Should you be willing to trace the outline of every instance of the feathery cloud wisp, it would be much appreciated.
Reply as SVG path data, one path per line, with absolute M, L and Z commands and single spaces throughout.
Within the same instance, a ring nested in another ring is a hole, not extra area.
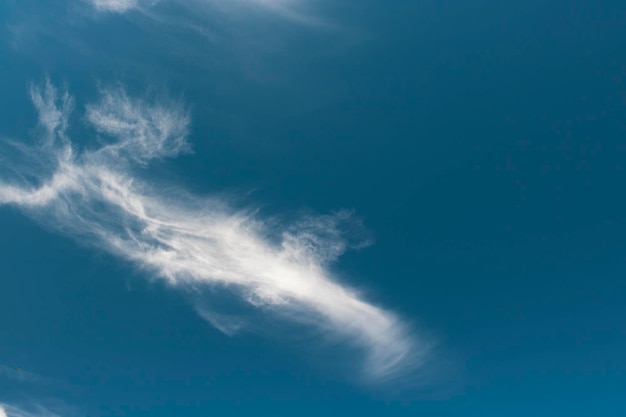
M 138 7 L 139 5 L 137 0 L 90 0 L 95 9 L 99 11 L 116 12 L 120 13 L 125 12 Z
M 348 249 L 341 236 L 340 224 L 351 220 L 345 211 L 332 216 L 310 217 L 277 233 L 261 219 L 245 212 L 231 210 L 224 201 L 191 196 L 180 190 L 160 190 L 133 175 L 134 167 L 159 158 L 174 156 L 188 148 L 186 140 L 190 118 L 180 104 L 148 101 L 129 97 L 122 88 L 102 89 L 100 100 L 86 107 L 86 120 L 101 137 L 102 145 L 97 149 L 78 152 L 67 136 L 67 127 L 74 100 L 65 92 L 60 92 L 48 82 L 41 88 L 33 88 L 31 96 L 38 110 L 43 137 L 39 146 L 24 153 L 24 157 L 37 159 L 31 165 L 40 171 L 27 173 L 37 177 L 37 184 L 0 181 L 0 204 L 15 205 L 46 225 L 126 259 L 164 279 L 173 287 L 213 285 L 235 291 L 252 307 L 299 322 L 314 323 L 327 332 L 348 339 L 366 353 L 366 374 L 377 379 L 394 376 L 421 363 L 429 344 L 416 339 L 396 315 L 364 301 L 358 293 L 335 281 L 327 265 Z M 242 323 L 199 309 L 200 315 L 228 334 L 237 330 Z
M 41 406 L 36 406 L 31 409 L 27 409 L 12 405 L 0 403 L 0 417 L 59 417 L 58 415 Z
M 184 9 L 191 10 L 202 15 L 207 16 L 206 12 L 213 12 L 218 11 L 224 14 L 240 14 L 243 12 L 264 11 L 291 21 L 315 26 L 323 24 L 323 21 L 304 12 L 302 8 L 307 2 L 303 0 L 296 1 L 292 0 L 231 0 L 226 2 L 222 0 L 192 0 L 178 5 Z M 143 12 L 152 17 L 158 17 L 150 9 L 159 2 L 168 3 L 174 3 L 176 2 L 165 0 L 86 0 L 97 12 L 112 13 L 126 13 L 134 10 Z M 157 19 L 162 20 L 166 17 L 161 16 Z

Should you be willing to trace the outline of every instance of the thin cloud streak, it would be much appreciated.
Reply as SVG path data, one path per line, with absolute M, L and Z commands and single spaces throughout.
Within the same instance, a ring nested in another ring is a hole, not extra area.
M 228 1 L 218 0 L 191 0 L 187 2 L 175 2 L 171 0 L 86 0 L 96 12 L 124 14 L 133 11 L 139 12 L 158 20 L 167 20 L 167 15 L 161 15 L 153 10 L 156 5 L 162 3 L 166 5 L 173 4 L 184 9 L 198 13 L 209 15 L 216 12 L 221 13 L 225 16 L 229 15 L 234 16 L 259 11 L 268 13 L 296 23 L 313 26 L 325 26 L 329 23 L 304 11 L 309 0 L 232 0 Z
M 45 377 L 37 374 L 17 367 L 13 367 L 1 364 L 0 365 L 0 376 L 14 381 L 27 383 L 42 384 L 52 384 L 56 382 L 50 378 Z
M 98 134 L 101 145 L 98 149 L 78 151 L 67 136 L 68 119 L 73 108 L 73 99 L 47 82 L 42 88 L 33 88 L 31 96 L 39 112 L 42 139 L 37 149 L 24 152 L 23 158 L 36 158 L 33 166 L 42 167 L 41 172 L 27 173 L 39 177 L 37 186 L 22 181 L 0 182 L 0 203 L 18 207 L 45 225 L 128 260 L 179 288 L 211 286 L 236 291 L 245 302 L 257 309 L 318 327 L 361 348 L 366 354 L 365 374 L 376 380 L 397 376 L 421 366 L 430 347 L 429 341 L 419 341 L 397 316 L 363 300 L 357 292 L 336 282 L 327 266 L 351 246 L 342 237 L 340 224 L 352 221 L 348 213 L 340 212 L 333 216 L 308 217 L 293 226 L 278 231 L 253 214 L 232 209 L 223 201 L 189 195 L 182 190 L 158 188 L 132 174 L 152 160 L 174 156 L 189 149 L 186 139 L 190 118 L 181 103 L 130 98 L 120 87 L 102 90 L 99 101 L 86 106 L 85 120 Z M 198 309 L 199 314 L 230 335 L 242 326 L 239 320 Z
M 122 13 L 139 7 L 139 1 L 135 0 L 89 0 L 90 2 L 97 11 L 104 12 L 113 12 Z
M 39 406 L 34 407 L 28 410 L 24 408 L 2 403 L 0 403 L 0 417 L 60 417 L 60 416 L 43 407 Z

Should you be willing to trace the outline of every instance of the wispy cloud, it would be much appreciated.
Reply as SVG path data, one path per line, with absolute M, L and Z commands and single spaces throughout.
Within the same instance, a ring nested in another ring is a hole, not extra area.
M 20 382 L 40 384 L 51 384 L 55 382 L 51 379 L 18 367 L 13 367 L 1 364 L 0 365 L 0 376 L 14 381 Z
M 137 169 L 151 160 L 174 156 L 188 148 L 186 140 L 190 119 L 181 103 L 131 98 L 119 87 L 103 89 L 99 100 L 87 106 L 84 120 L 97 132 L 100 147 L 79 151 L 66 135 L 73 99 L 47 82 L 40 88 L 33 88 L 31 96 L 38 110 L 43 138 L 40 145 L 21 154 L 23 158 L 37 159 L 33 165 L 40 171 L 27 173 L 37 179 L 33 183 L 14 177 L 0 181 L 0 203 L 17 206 L 47 226 L 99 247 L 128 260 L 166 281 L 174 288 L 201 288 L 208 286 L 229 289 L 255 309 L 295 321 L 313 325 L 362 349 L 366 353 L 365 373 L 376 379 L 394 376 L 421 365 L 430 343 L 418 339 L 396 315 L 367 302 L 354 290 L 338 283 L 328 266 L 350 246 L 342 236 L 341 225 L 353 221 L 348 212 L 340 212 L 333 215 L 306 218 L 288 227 L 281 227 L 248 211 L 231 209 L 225 201 L 194 196 L 174 187 L 160 187 L 138 178 Z M 240 320 L 197 309 L 203 317 L 226 333 L 231 334 L 243 325 Z
M 99 11 L 106 12 L 116 12 L 121 13 L 126 12 L 132 9 L 139 7 L 139 0 L 89 0 L 95 9 Z
M 8 404 L 0 403 L 0 417 L 59 417 L 59 415 L 52 412 L 46 408 L 39 405 L 28 408 L 29 409 Z
M 139 11 L 149 16 L 163 20 L 168 20 L 166 16 L 156 13 L 153 9 L 156 4 L 170 4 L 203 14 L 207 17 L 212 13 L 218 12 L 224 15 L 239 15 L 258 12 L 266 12 L 294 22 L 311 25 L 326 25 L 326 22 L 306 11 L 310 0 L 232 0 L 228 1 L 218 0 L 192 0 L 185 2 L 179 2 L 171 0 L 84 0 L 90 3 L 94 11 L 106 13 L 126 13 L 132 11 Z

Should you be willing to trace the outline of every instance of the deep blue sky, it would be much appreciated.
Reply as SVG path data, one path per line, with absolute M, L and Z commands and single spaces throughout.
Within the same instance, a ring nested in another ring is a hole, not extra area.
M 195 153 L 149 166 L 145 175 L 168 179 L 197 194 L 244 194 L 242 204 L 261 206 L 261 216 L 353 209 L 376 240 L 372 246 L 345 254 L 332 268 L 345 282 L 365 290 L 368 300 L 390 308 L 440 341 L 433 362 L 410 386 L 360 385 L 333 366 L 333 353 L 303 351 L 251 333 L 227 337 L 200 319 L 184 296 L 123 261 L 42 227 L 13 207 L 0 206 L 0 366 L 0 402 L 28 406 L 39 402 L 63 415 L 192 416 L 370 415 L 375 416 L 623 416 L 626 387 L 626 197 L 626 6 L 619 1 L 396 1 L 306 2 L 306 16 L 317 16 L 328 25 L 300 22 L 265 11 L 227 15 L 194 13 L 165 0 L 150 10 L 207 28 L 212 40 L 175 24 L 165 24 L 139 12 L 96 13 L 87 5 L 29 0 L 7 1 L 0 4 L 0 134 L 31 143 L 37 118 L 28 96 L 29 85 L 46 77 L 69 86 L 79 107 L 94 99 L 98 84 L 122 83 L 132 92 L 163 91 L 185 102 L 192 116 L 190 141 Z M 79 119 L 71 128 L 90 147 Z M 25 378 L 9 370 L 17 366 L 39 377 Z

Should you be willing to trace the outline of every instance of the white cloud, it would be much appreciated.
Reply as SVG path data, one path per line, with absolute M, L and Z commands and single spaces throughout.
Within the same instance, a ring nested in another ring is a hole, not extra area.
M 58 415 L 43 407 L 39 405 L 28 408 L 28 409 L 12 405 L 0 403 L 0 417 L 59 417 Z
M 233 316 L 229 316 L 213 312 L 207 309 L 203 308 L 197 308 L 196 311 L 201 317 L 212 325 L 217 329 L 226 335 L 231 336 L 240 331 L 244 326 L 243 320 L 239 318 Z
M 87 106 L 86 116 L 91 125 L 99 132 L 114 138 L 114 142 L 102 147 L 97 153 L 119 158 L 130 158 L 141 163 L 160 157 L 174 156 L 189 149 L 185 139 L 188 133 L 189 117 L 180 109 L 173 111 L 177 104 L 167 103 L 158 103 L 149 106 L 137 100 L 130 99 L 122 88 L 118 88 L 102 91 L 100 100 L 97 104 Z
M 366 302 L 356 291 L 338 283 L 327 266 L 349 247 L 341 235 L 341 224 L 353 221 L 348 213 L 340 212 L 331 216 L 308 217 L 292 226 L 281 229 L 248 212 L 230 209 L 225 201 L 189 195 L 182 190 L 155 186 L 133 175 L 137 163 L 144 164 L 153 159 L 174 156 L 187 148 L 188 115 L 179 103 L 129 98 L 121 88 L 102 90 L 100 100 L 86 107 L 86 121 L 101 135 L 102 147 L 78 153 L 66 136 L 71 98 L 64 92 L 59 92 L 47 82 L 43 88 L 33 90 L 32 97 L 40 113 L 40 123 L 50 135 L 35 152 L 27 152 L 26 158 L 43 154 L 54 163 L 47 177 L 37 172 L 27 174 L 40 176 L 36 186 L 22 182 L 0 182 L 0 204 L 15 205 L 46 225 L 126 259 L 165 280 L 173 287 L 219 287 L 234 291 L 253 308 L 299 322 L 316 325 L 329 334 L 345 339 L 363 349 L 366 355 L 365 371 L 370 377 L 383 378 L 396 375 L 420 365 L 430 344 L 416 339 L 397 315 Z M 239 319 L 198 308 L 200 315 L 230 335 L 242 326 Z M 33 166 L 45 165 L 38 161 Z
M 179 2 L 172 0 L 86 0 L 97 12 L 114 13 L 124 13 L 132 11 L 141 11 L 150 16 L 159 20 L 169 21 L 166 15 L 154 14 L 150 9 L 158 3 L 174 4 L 193 13 L 202 15 L 206 18 L 212 13 L 219 12 L 225 14 L 243 14 L 258 11 L 264 11 L 291 21 L 311 25 L 325 25 L 326 23 L 306 12 L 305 8 L 309 2 L 308 0 L 233 0 L 226 1 L 222 0 L 191 0 L 184 2 Z
M 98 11 L 117 12 L 125 12 L 138 7 L 139 5 L 137 0 L 90 0 L 93 5 Z

